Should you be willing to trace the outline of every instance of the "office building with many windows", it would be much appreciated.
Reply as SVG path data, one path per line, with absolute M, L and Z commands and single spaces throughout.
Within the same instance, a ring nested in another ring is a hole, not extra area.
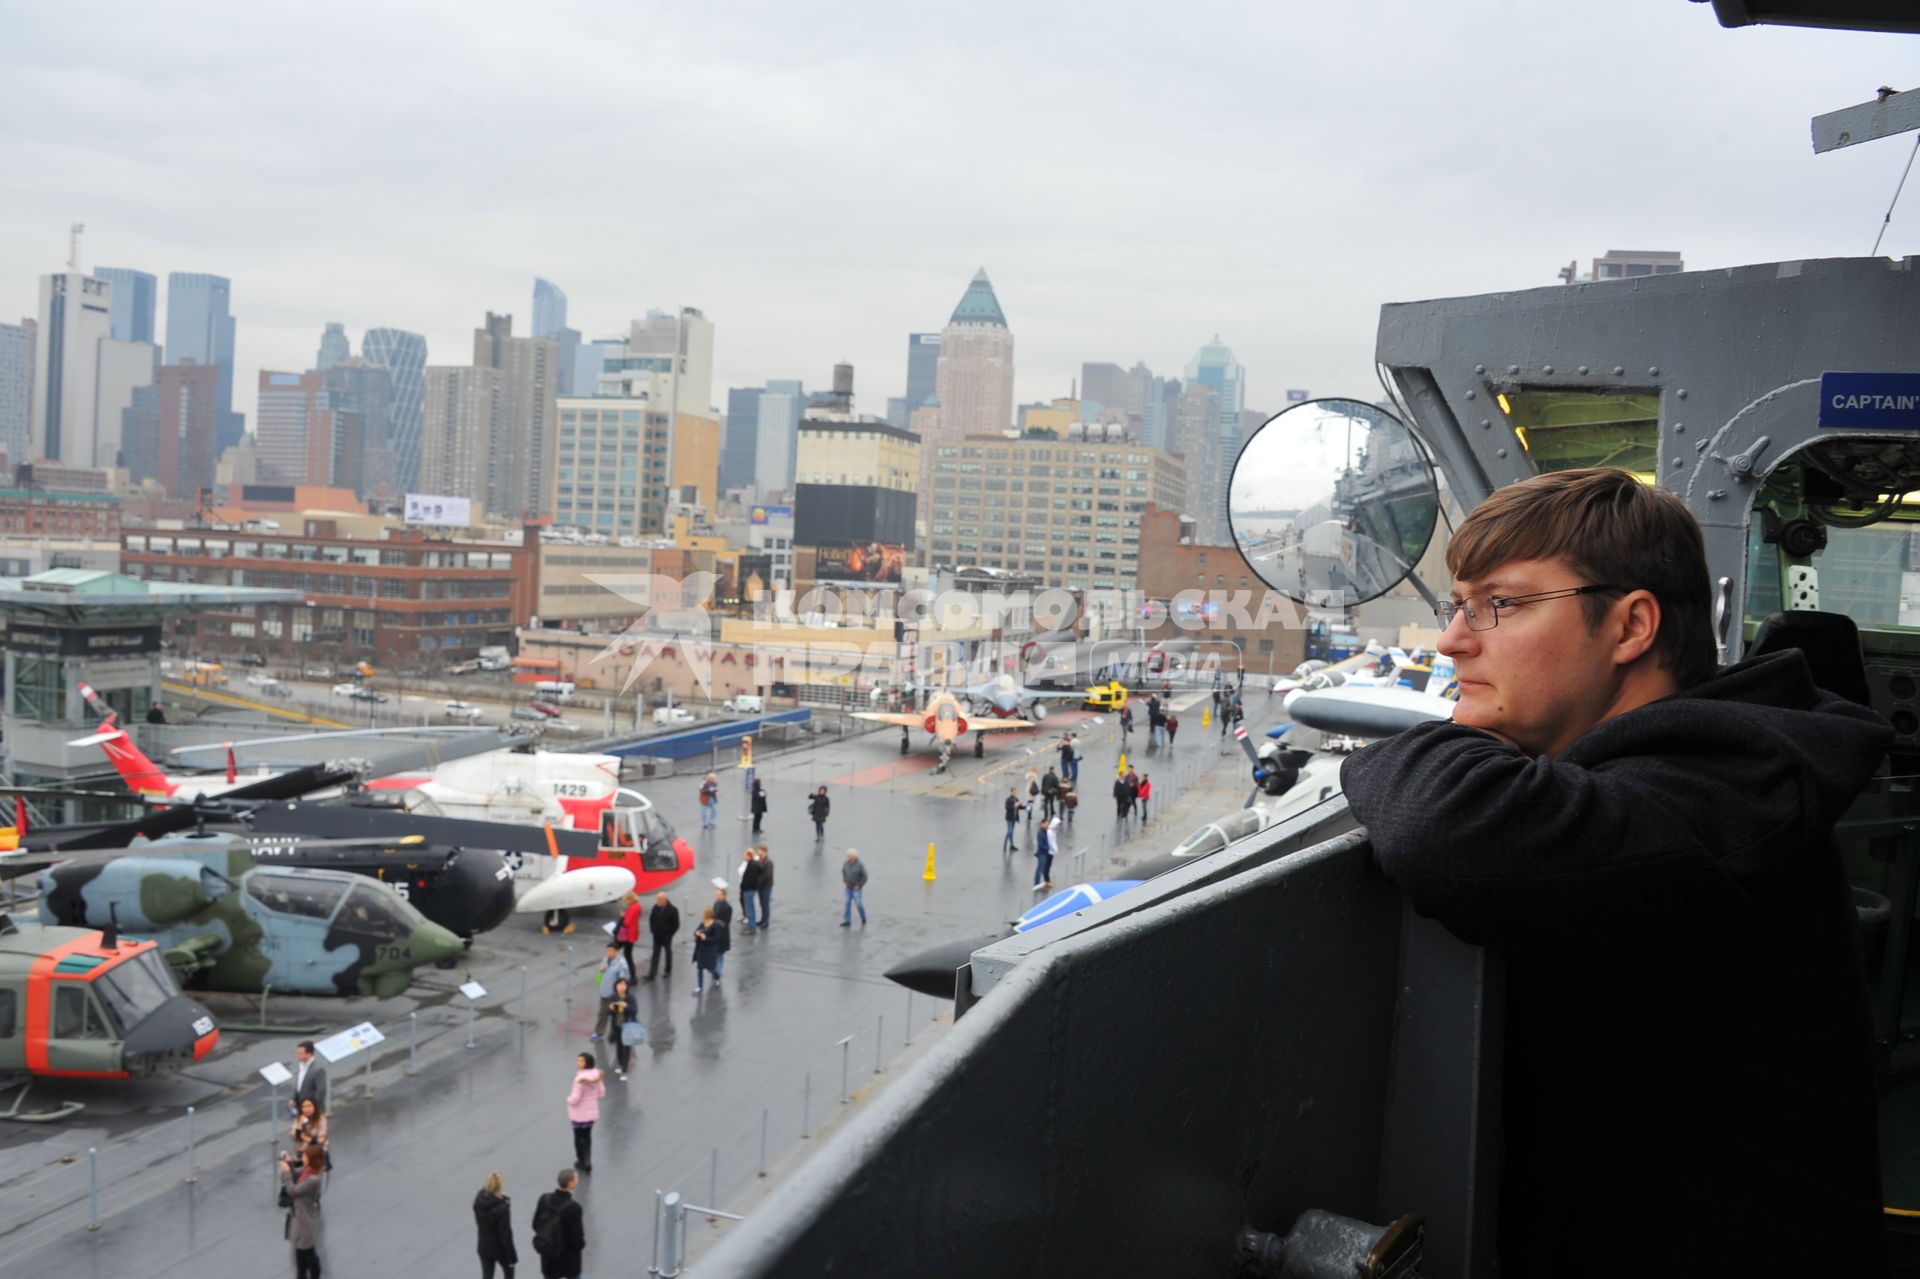
M 416 491 L 420 468 L 424 378 L 428 349 L 424 336 L 392 328 L 374 328 L 364 334 L 361 347 L 362 359 L 368 364 L 384 367 L 389 375 L 387 418 L 395 491 Z
M 236 325 L 231 312 L 231 284 L 227 278 L 205 273 L 172 272 L 168 277 L 167 322 L 165 357 L 171 363 L 193 362 L 221 369 L 218 392 L 220 421 L 216 436 L 216 457 L 238 442 L 244 433 L 244 417 L 232 409 Z
M 549 506 L 555 525 L 616 537 L 658 536 L 665 531 L 669 494 L 671 417 L 666 408 L 643 398 L 599 397 L 569 397 L 558 402 L 558 447 Z
M 1182 458 L 1091 428 L 1070 439 L 977 437 L 934 445 L 925 518 L 928 536 L 922 562 L 933 568 L 979 566 L 1035 575 L 1048 586 L 1075 589 L 1124 589 L 1134 585 L 1138 570 L 1139 521 L 1149 504 L 1178 510 L 1186 503 L 1187 473 Z
M 118 341 L 152 343 L 156 341 L 155 325 L 158 289 L 156 277 L 152 274 L 128 268 L 101 267 L 94 270 L 93 275 L 112 283 L 111 308 L 111 336 Z

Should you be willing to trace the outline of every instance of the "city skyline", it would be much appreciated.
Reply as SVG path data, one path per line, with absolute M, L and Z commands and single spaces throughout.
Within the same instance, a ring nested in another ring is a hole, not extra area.
M 1071 10 L 1005 25 L 984 11 L 947 31 L 940 15 L 879 10 L 842 28 L 772 8 L 754 15 L 655 13 L 630 35 L 570 12 L 519 42 L 484 39 L 485 19 L 453 29 L 424 15 L 381 13 L 382 41 L 346 50 L 356 11 L 268 69 L 245 56 L 275 25 L 271 13 L 217 10 L 138 14 L 88 37 L 85 73 L 72 60 L 83 16 L 52 8 L 15 14 L 0 68 L 42 107 L 0 138 L 0 160 L 35 175 L 0 214 L 0 319 L 33 315 L 37 279 L 63 269 L 69 222 L 87 223 L 81 266 L 216 273 L 232 282 L 237 410 L 252 418 L 258 369 L 306 368 L 324 322 L 415 331 L 437 352 L 464 349 L 476 314 L 508 313 L 530 334 L 529 283 L 543 276 L 569 295 L 569 325 L 594 341 L 652 310 L 697 306 L 716 324 L 715 387 L 750 386 L 854 363 L 869 414 L 907 384 L 902 335 L 937 330 L 969 274 L 984 265 L 1020 335 L 1017 404 L 1064 396 L 1084 361 L 1173 369 L 1215 331 L 1248 369 L 1247 405 L 1277 411 L 1286 387 L 1370 396 L 1373 334 L 1382 302 L 1553 284 L 1559 265 L 1639 243 L 1685 250 L 1690 268 L 1867 251 L 1905 157 L 1894 143 L 1811 156 L 1805 122 L 1920 71 L 1912 41 L 1843 32 L 1722 31 L 1704 6 L 1633 0 L 1609 16 L 1634 34 L 1634 93 L 1622 93 L 1618 60 L 1583 50 L 1584 30 L 1570 13 L 1515 12 L 1489 1 L 1462 6 L 1436 29 L 1329 13 L 1220 11 L 1130 35 Z M 358 182 L 407 214 L 370 235 L 328 185 L 349 158 Z M 346 127 L 320 84 L 345 60 L 358 67 L 351 119 L 405 120 L 404 139 Z M 673 119 L 644 169 L 603 164 L 633 119 Z M 217 86 L 223 129 L 183 142 L 171 127 Z M 985 64 L 1002 81 L 1046 84 L 1039 96 L 986 102 L 970 89 Z M 1910 198 L 1895 213 L 1882 253 L 1920 249 L 1920 219 Z M 149 52 L 181 20 L 204 36 L 154 68 Z M 769 206 L 762 193 L 785 184 L 810 193 L 800 205 Z M 430 87 L 403 70 L 429 50 L 438 73 Z M 673 199 L 643 199 L 665 172 L 677 175 Z M 565 185 L 505 180 L 501 173 L 551 173 Z M 1596 156 L 1621 167 L 1617 180 L 1596 180 Z M 151 182 L 161 161 L 193 181 Z M 471 130 L 482 104 L 495 128 Z M 1743 192 L 1737 217 L 1720 195 Z

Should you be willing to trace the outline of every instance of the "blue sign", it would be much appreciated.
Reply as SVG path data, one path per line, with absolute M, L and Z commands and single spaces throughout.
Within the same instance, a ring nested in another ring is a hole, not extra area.
M 1308 401 L 1310 397 L 1308 391 L 1303 389 L 1288 389 L 1286 393 L 1286 399 L 1288 403 L 1299 403 Z
M 1920 373 L 1849 373 L 1827 372 L 1821 376 L 1819 427 L 1920 430 Z

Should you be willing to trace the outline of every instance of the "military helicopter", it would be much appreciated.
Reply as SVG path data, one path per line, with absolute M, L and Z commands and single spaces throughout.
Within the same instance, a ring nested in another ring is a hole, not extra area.
M 430 921 L 386 885 L 345 871 L 259 864 L 245 841 L 222 835 L 180 836 L 136 844 L 123 852 L 65 854 L 43 874 L 39 914 L 43 923 L 92 928 L 115 926 L 158 942 L 166 962 L 191 986 L 212 990 L 391 997 L 404 992 L 414 968 L 458 957 L 464 945 L 451 931 Z M 30 860 L 9 857 L 8 868 L 37 869 Z
M 167 1075 L 209 1055 L 220 1035 L 211 1013 L 184 994 L 153 942 L 121 939 L 115 929 L 22 926 L 0 913 L 0 1094 L 18 1090 L 0 1119 L 42 1122 L 65 1117 L 83 1106 L 70 1100 L 52 1109 L 29 1113 L 23 1106 L 33 1080 L 46 1077 L 125 1079 Z

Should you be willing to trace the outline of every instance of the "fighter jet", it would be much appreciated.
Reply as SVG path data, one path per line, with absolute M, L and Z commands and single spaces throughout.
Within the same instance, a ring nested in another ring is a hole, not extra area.
M 1034 688 L 1021 684 L 1011 673 L 1002 673 L 972 686 L 944 689 L 962 701 L 970 713 L 995 716 L 1004 719 L 1025 715 L 1033 721 L 1043 720 L 1048 712 L 1048 701 L 1084 702 L 1096 692 L 1105 693 L 1105 688 L 1083 690 Z M 876 689 L 874 695 L 877 701 L 887 690 Z M 939 691 L 922 688 L 922 692 Z M 1120 695 L 1124 701 L 1124 686 Z
M 342 871 L 258 865 L 244 842 L 221 836 L 186 836 L 139 844 L 123 853 L 77 853 L 44 872 L 39 912 L 43 924 L 112 929 L 159 943 L 164 959 L 188 985 L 211 990 L 390 997 L 404 992 L 414 968 L 459 956 L 464 946 L 454 933 L 429 921 L 385 884 Z
M 1021 719 L 991 718 L 969 722 L 959 699 L 951 691 L 939 690 L 934 693 L 921 711 L 903 713 L 859 712 L 853 717 L 869 721 L 897 725 L 902 728 L 903 754 L 910 729 L 924 728 L 939 751 L 940 765 L 943 770 L 949 762 L 955 742 L 970 730 L 980 735 L 993 731 L 1033 727 L 1033 722 Z M 983 742 L 983 736 L 976 736 L 976 743 Z

